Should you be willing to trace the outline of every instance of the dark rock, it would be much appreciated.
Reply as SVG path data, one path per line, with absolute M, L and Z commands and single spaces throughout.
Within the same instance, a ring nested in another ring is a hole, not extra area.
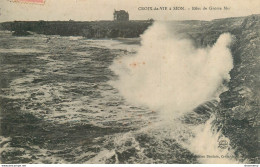
M 22 30 L 18 30 L 12 33 L 13 36 L 25 36 L 32 35 L 32 34 L 26 31 Z
M 260 15 L 253 15 L 245 18 L 240 26 L 233 32 L 237 39 L 237 40 L 232 47 L 232 52 L 234 59 L 239 58 L 239 60 L 235 61 L 234 67 L 230 73 L 231 75 L 231 80 L 229 84 L 229 90 L 220 95 L 220 102 L 217 113 L 218 123 L 223 126 L 223 134 L 230 138 L 232 147 L 236 150 L 235 155 L 242 155 L 243 158 L 248 160 L 252 163 L 259 163 L 259 145 L 258 140 L 259 125 L 260 87 L 260 61 L 259 57 L 260 55 L 259 44 L 260 44 L 259 27 Z

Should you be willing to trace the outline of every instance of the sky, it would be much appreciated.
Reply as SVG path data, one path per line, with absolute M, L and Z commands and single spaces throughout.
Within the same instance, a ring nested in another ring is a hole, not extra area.
M 113 10 L 125 10 L 129 12 L 130 20 L 144 20 L 152 18 L 155 20 L 210 20 L 219 18 L 234 17 L 245 16 L 253 14 L 260 14 L 260 4 L 259 0 L 45 0 L 45 4 L 26 3 L 16 2 L 20 0 L 0 0 L 0 22 L 11 21 L 50 20 L 68 20 L 83 21 L 106 20 L 113 20 Z M 168 10 L 140 10 L 140 7 L 152 7 L 153 9 L 156 7 L 167 7 Z M 169 7 L 184 7 L 185 10 L 169 10 Z M 222 10 L 209 10 L 209 7 L 222 8 Z M 202 10 L 192 10 L 192 7 L 198 7 Z M 231 8 L 228 10 L 223 10 L 224 6 Z M 207 8 L 207 10 L 203 10 L 203 6 Z

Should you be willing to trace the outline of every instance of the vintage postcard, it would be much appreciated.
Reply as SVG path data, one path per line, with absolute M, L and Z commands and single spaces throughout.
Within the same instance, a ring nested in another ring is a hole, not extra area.
M 0 0 L 0 164 L 247 164 L 255 166 L 259 165 L 260 79 L 260 7 L 259 0 L 108 0 Z

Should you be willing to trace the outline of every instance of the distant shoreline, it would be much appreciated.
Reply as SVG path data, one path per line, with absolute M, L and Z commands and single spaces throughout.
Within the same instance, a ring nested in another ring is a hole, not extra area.
M 135 38 L 140 36 L 153 22 L 152 20 L 148 20 L 144 21 L 121 21 L 123 22 L 117 21 L 88 21 L 84 22 L 72 21 L 20 21 L 8 22 L 0 23 L 0 30 L 7 30 L 12 31 L 14 36 L 24 36 L 31 35 L 27 32 L 34 32 L 40 34 L 50 35 L 71 36 L 82 36 L 88 38 L 119 38 L 117 37 L 126 38 Z

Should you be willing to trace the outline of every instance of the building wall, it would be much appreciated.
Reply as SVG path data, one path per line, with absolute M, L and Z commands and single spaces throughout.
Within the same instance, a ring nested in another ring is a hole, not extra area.
M 129 14 L 125 11 L 115 11 L 114 14 L 114 20 L 117 21 L 129 21 Z

